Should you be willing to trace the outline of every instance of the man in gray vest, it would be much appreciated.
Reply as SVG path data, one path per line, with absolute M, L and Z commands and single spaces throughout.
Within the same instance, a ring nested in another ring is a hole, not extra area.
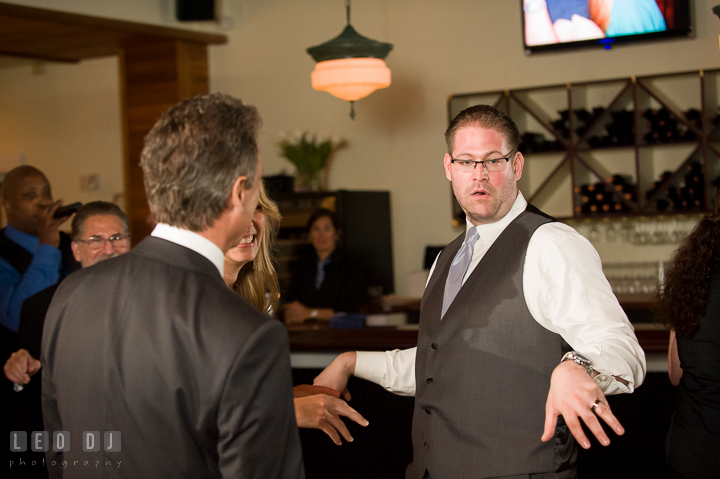
M 314 383 L 343 391 L 351 374 L 377 383 L 393 393 L 416 396 L 412 435 L 414 456 L 405 477 L 438 479 L 539 477 L 564 479 L 576 477 L 576 440 L 584 449 L 591 446 L 581 427 L 582 420 L 603 446 L 611 443 L 599 420 L 605 422 L 617 435 L 625 432 L 610 410 L 604 394 L 629 393 L 643 381 L 646 368 L 644 354 L 625 315 L 602 272 L 600 258 L 590 243 L 570 227 L 558 222 L 527 203 L 517 187 L 524 165 L 517 126 L 507 115 L 493 107 L 478 104 L 459 113 L 445 133 L 449 153 L 444 156 L 445 173 L 467 218 L 466 230 L 439 254 L 431 271 L 422 302 L 417 348 L 384 352 L 350 352 L 339 355 Z

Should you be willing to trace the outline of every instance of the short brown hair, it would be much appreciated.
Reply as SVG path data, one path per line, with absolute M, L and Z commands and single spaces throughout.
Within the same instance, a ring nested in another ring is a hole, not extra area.
M 247 176 L 247 187 L 251 188 L 258 161 L 257 133 L 262 122 L 255 108 L 225 94 L 209 94 L 182 101 L 163 113 L 146 137 L 140 163 L 143 170 L 146 193 L 151 212 L 157 222 L 185 228 L 198 232 L 212 226 L 224 211 L 235 180 L 242 175 Z
M 511 118 L 502 111 L 489 105 L 475 105 L 460 112 L 451 122 L 445 133 L 445 140 L 448 148 L 448 152 L 452 154 L 454 148 L 455 136 L 458 130 L 464 127 L 475 126 L 483 128 L 494 129 L 501 133 L 504 137 L 507 144 L 513 150 L 517 150 L 520 140 L 520 134 L 517 126 Z

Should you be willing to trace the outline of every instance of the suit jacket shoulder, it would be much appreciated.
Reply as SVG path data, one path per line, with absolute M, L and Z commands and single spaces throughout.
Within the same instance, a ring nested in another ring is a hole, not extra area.
M 54 430 L 59 427 L 81 437 L 82 431 L 122 431 L 124 476 L 153 477 L 302 477 L 302 460 L 294 414 L 287 334 L 281 324 L 265 315 L 227 288 L 211 261 L 186 248 L 158 238 L 147 238 L 130 253 L 93 265 L 72 275 L 60 286 L 48 312 L 43 337 L 43 408 L 47 426 Z M 81 460 L 82 449 L 71 449 L 64 458 Z M 184 458 L 175 464 L 168 458 Z

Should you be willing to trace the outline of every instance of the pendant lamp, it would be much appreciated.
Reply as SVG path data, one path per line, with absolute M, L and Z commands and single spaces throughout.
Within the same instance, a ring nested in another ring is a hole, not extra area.
M 336 97 L 350 102 L 351 106 L 350 117 L 354 118 L 354 102 L 367 96 L 377 89 L 386 88 L 391 84 L 391 72 L 383 60 L 394 46 L 389 43 L 383 43 L 360 35 L 350 24 L 350 0 L 345 0 L 347 25 L 340 35 L 327 42 L 307 49 L 307 51 L 317 63 L 311 75 L 312 88 L 321 91 L 326 91 Z

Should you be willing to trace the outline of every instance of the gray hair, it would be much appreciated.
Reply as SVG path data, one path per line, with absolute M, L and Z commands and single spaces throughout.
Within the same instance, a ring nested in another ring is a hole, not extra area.
M 113 215 L 117 217 L 122 221 L 124 228 L 124 235 L 129 236 L 128 220 L 125 214 L 116 204 L 103 201 L 95 201 L 84 204 L 77 212 L 72 220 L 71 235 L 73 241 L 81 240 L 84 230 L 84 224 L 87 219 L 93 216 L 104 215 Z
M 232 187 L 238 177 L 247 176 L 247 188 L 252 187 L 258 160 L 258 149 L 256 136 L 262 122 L 256 108 L 225 94 L 209 94 L 182 101 L 169 109 L 163 114 L 146 137 L 140 163 L 144 173 L 145 189 L 150 209 L 156 221 L 198 232 L 212 226 L 225 210 Z

